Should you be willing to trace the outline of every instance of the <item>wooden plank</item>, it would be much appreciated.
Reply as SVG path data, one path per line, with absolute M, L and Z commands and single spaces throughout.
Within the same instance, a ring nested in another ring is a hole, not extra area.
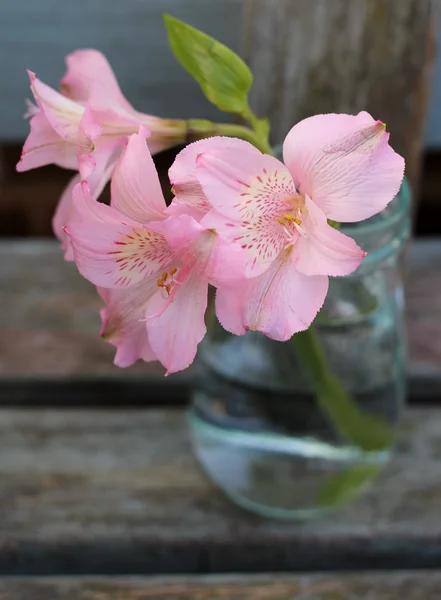
M 26 72 L 26 68 L 34 70 L 43 81 L 56 86 L 64 70 L 63 57 L 77 48 L 95 47 L 104 52 L 113 66 L 123 91 L 136 108 L 151 114 L 169 117 L 225 119 L 223 115 L 203 97 L 197 86 L 176 61 L 168 47 L 162 16 L 166 11 L 215 36 L 236 50 L 240 42 L 242 0 L 224 0 L 217 2 L 202 0 L 80 0 L 73 1 L 43 0 L 34 3 L 27 0 L 1 0 L 0 5 L 0 132 L 0 141 L 21 141 L 28 132 L 28 126 L 22 117 L 25 111 L 24 99 L 30 95 Z
M 280 142 L 295 122 L 313 114 L 367 110 L 387 123 L 393 146 L 407 158 L 407 173 L 414 187 L 418 178 L 421 147 L 431 70 L 435 54 L 436 0 L 385 0 L 317 0 L 312 3 L 306 0 L 248 0 L 248 17 L 246 25 L 247 55 L 250 65 L 256 76 L 253 88 L 253 101 L 259 114 L 269 116 L 272 122 L 275 142 Z
M 24 103 L 19 100 L 29 95 L 25 69 L 32 68 L 54 86 L 63 72 L 63 56 L 77 47 L 98 47 L 110 57 L 125 92 L 135 105 L 144 110 L 164 115 L 203 116 L 218 118 L 218 112 L 207 103 L 174 61 L 166 45 L 161 20 L 161 12 L 168 12 L 214 35 L 238 51 L 241 45 L 241 16 L 243 0 L 220 0 L 209 2 L 205 0 L 126 0 L 123 4 L 117 0 L 83 0 L 64 2 L 53 0 L 39 0 L 38 5 L 27 0 L 3 0 L 0 4 L 0 71 L 3 76 L 0 86 L 0 140 L 21 141 L 28 131 L 23 120 Z M 437 76 L 433 90 L 427 141 L 432 146 L 440 146 L 441 137 L 440 122 L 437 109 L 441 86 L 441 52 L 437 62 Z M 176 103 L 174 83 L 180 86 L 180 107 Z M 317 39 L 307 39 L 307 44 L 299 49 L 301 53 L 315 43 Z M 275 44 L 272 38 L 268 51 Z
M 116 402 L 121 389 L 121 382 L 131 380 L 134 404 L 142 401 L 142 378 L 146 375 L 162 375 L 163 371 L 157 364 L 140 363 L 128 369 L 122 370 L 112 366 L 113 348 L 99 338 L 99 310 L 101 302 L 93 286 L 78 275 L 74 264 L 65 263 L 56 241 L 14 241 L 2 240 L 0 244 L 0 394 L 0 401 L 14 398 L 20 403 L 31 397 L 33 402 L 49 393 L 45 385 L 50 380 L 69 405 L 81 396 L 85 403 L 96 395 L 104 377 L 108 380 L 107 391 L 114 382 L 114 395 L 108 396 L 108 403 Z M 412 248 L 407 289 L 407 318 L 409 337 L 409 356 L 414 380 L 418 385 L 424 378 L 427 382 L 425 389 L 433 396 L 433 392 L 439 394 L 438 375 L 441 363 L 441 243 L 436 239 L 415 242 Z M 179 377 L 175 376 L 169 381 L 182 383 Z
M 120 370 L 112 365 L 114 349 L 102 341 L 99 335 L 99 309 L 102 304 L 94 287 L 79 275 L 74 264 L 65 262 L 57 243 L 52 241 L 4 241 L 0 241 L 0 325 L 0 375 L 52 376 L 75 376 L 93 373 L 97 375 L 119 374 Z M 129 374 L 154 372 L 162 373 L 156 365 L 140 363 L 125 372 Z
M 0 575 L 132 574 L 250 572 L 304 570 L 436 568 L 441 564 L 441 526 L 439 507 L 441 491 L 441 410 L 409 410 L 403 424 L 403 441 L 383 474 L 363 498 L 329 518 L 314 522 L 293 524 L 261 520 L 234 507 L 215 491 L 199 471 L 190 452 L 184 413 L 178 410 L 87 410 L 1 409 L 0 414 Z
M 403 600 L 439 600 L 441 585 L 441 576 L 439 572 L 421 572 L 409 572 L 369 573 L 345 575 L 308 575 L 296 576 L 290 575 L 230 576 L 171 578 L 127 578 L 115 577 L 110 579 L 94 578 L 61 578 L 19 580 L 14 578 L 4 582 L 0 587 L 3 591 L 2 600 L 95 600 L 268 600 Z
M 431 91 L 430 95 L 429 110 L 427 116 L 424 141 L 426 149 L 438 151 L 441 147 L 441 116 L 438 108 L 441 102 L 441 45 L 437 43 L 434 72 L 432 78 Z M 437 39 L 441 39 L 441 11 L 438 9 Z
M 410 251 L 408 270 L 406 274 L 406 320 L 408 333 L 409 355 L 410 364 L 417 365 L 423 368 L 441 371 L 441 241 L 437 238 L 427 238 L 413 244 Z

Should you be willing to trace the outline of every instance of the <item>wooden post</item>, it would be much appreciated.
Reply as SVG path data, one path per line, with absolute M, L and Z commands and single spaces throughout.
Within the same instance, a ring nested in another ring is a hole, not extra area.
M 407 159 L 407 174 L 415 191 L 418 178 L 422 138 L 431 70 L 434 54 L 436 0 L 247 0 L 245 22 L 245 54 L 255 76 L 252 102 L 257 114 L 272 119 L 273 142 L 279 143 L 293 124 L 309 115 L 330 112 L 345 112 L 354 113 L 366 109 L 375 117 L 385 121 L 391 133 L 391 145 Z

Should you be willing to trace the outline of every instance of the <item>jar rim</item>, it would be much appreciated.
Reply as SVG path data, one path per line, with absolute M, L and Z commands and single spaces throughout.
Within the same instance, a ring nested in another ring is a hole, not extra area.
M 410 186 L 406 176 L 403 179 L 398 195 L 391 201 L 398 200 L 393 209 L 385 218 L 380 220 L 376 218 L 378 215 L 361 223 L 342 223 L 340 229 L 345 234 L 350 236 L 361 235 L 365 233 L 377 233 L 389 229 L 401 220 L 407 217 L 410 207 L 412 194 Z M 390 211 L 390 203 L 388 206 Z

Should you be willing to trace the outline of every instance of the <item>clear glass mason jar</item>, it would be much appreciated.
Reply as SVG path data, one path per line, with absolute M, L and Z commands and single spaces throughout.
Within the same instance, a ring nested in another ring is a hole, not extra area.
M 350 500 L 366 487 L 389 458 L 391 446 L 375 451 L 364 449 L 345 439 L 336 425 L 321 409 L 305 375 L 298 362 L 291 342 L 276 342 L 256 332 L 239 337 L 227 334 L 213 317 L 197 357 L 195 383 L 189 415 L 190 430 L 194 452 L 205 473 L 235 503 L 260 515 L 283 519 L 305 519 L 317 516 Z M 393 430 L 397 424 L 405 401 L 405 338 L 403 322 L 403 293 L 402 266 L 403 248 L 410 231 L 410 191 L 405 181 L 399 194 L 382 213 L 360 224 L 342 226 L 341 230 L 355 239 L 368 254 L 360 268 L 351 276 L 331 279 L 329 293 L 314 325 L 330 367 L 352 399 L 360 415 L 366 415 L 366 423 L 360 422 L 368 437 L 372 427 L 369 415 Z

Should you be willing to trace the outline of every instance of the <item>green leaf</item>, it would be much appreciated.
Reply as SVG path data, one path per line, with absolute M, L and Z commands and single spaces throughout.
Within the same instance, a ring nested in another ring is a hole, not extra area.
M 320 506 L 329 508 L 343 504 L 351 500 L 366 488 L 372 481 L 382 468 L 382 465 L 376 464 L 364 464 L 353 466 L 345 471 L 331 477 L 325 481 L 319 492 L 318 501 Z
M 378 451 L 387 449 L 392 445 L 394 438 L 394 432 L 387 423 L 378 417 L 363 412 L 348 392 L 344 389 L 336 375 L 330 371 L 326 358 L 315 330 L 311 328 L 308 330 L 294 335 L 291 340 L 295 348 L 297 359 L 307 374 L 321 408 L 331 421 L 336 429 L 344 439 L 365 451 Z
M 200 85 L 206 97 L 221 110 L 241 114 L 247 111 L 248 105 L 248 96 L 252 83 L 253 78 L 250 70 L 240 57 L 228 48 L 213 38 L 165 13 L 164 20 L 170 45 L 177 59 L 180 63 Z

